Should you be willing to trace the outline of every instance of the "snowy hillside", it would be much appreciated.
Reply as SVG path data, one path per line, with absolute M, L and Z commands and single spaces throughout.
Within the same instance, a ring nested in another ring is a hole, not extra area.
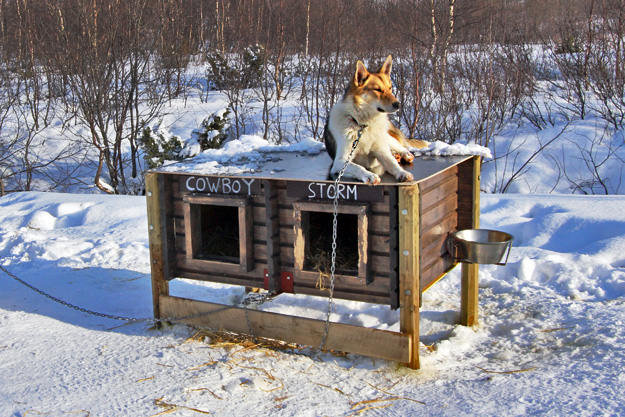
M 312 350 L 281 351 L 245 344 L 233 344 L 203 336 L 192 338 L 195 330 L 179 325 L 158 330 L 148 322 L 130 324 L 75 311 L 39 295 L 0 271 L 0 416 L 151 416 L 165 414 L 173 416 L 217 415 L 222 416 L 301 416 L 620 415 L 625 414 L 625 327 L 625 197 L 600 197 L 516 195 L 482 195 L 481 226 L 511 232 L 516 238 L 508 265 L 480 267 L 480 324 L 475 330 L 457 325 L 460 287 L 458 269 L 425 293 L 421 319 L 421 371 L 412 371 L 395 363 L 353 355 L 313 354 Z M 21 279 L 72 304 L 103 313 L 134 317 L 152 316 L 145 206 L 144 198 L 44 193 L 17 193 L 0 198 L 0 264 Z M 381 328 L 398 329 L 398 314 L 386 307 L 338 300 L 333 320 Z M 195 286 L 181 281 L 171 291 L 226 303 L 238 303 L 244 295 L 242 288 L 213 285 Z M 278 311 L 304 310 L 323 318 L 327 300 L 303 296 L 280 296 L 266 307 Z

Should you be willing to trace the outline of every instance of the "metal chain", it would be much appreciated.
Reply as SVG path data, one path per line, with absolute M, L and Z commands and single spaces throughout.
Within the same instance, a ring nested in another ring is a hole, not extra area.
M 213 314 L 230 309 L 233 306 L 225 306 L 221 309 L 180 317 L 159 319 L 153 318 L 135 318 L 108 314 L 98 312 L 74 305 L 41 290 L 19 278 L 1 265 L 0 266 L 0 270 L 16 281 L 37 293 L 49 299 L 67 307 L 90 315 L 121 321 L 126 321 L 130 323 L 138 323 L 143 322 L 158 323 L 164 321 L 176 324 L 188 324 L 183 321 L 196 318 Z M 245 303 L 246 299 L 242 302 Z
M 322 350 L 328 336 L 331 312 L 334 305 L 334 300 L 333 296 L 335 284 L 335 280 L 337 237 L 337 229 L 338 223 L 337 219 L 338 215 L 338 184 L 352 158 L 362 136 L 363 132 L 367 125 L 359 125 L 359 129 L 357 133 L 357 138 L 352 144 L 352 148 L 344 165 L 334 182 L 334 186 L 335 194 L 333 202 L 333 224 L 332 241 L 331 264 L 330 287 L 330 293 L 323 337 L 318 350 Z
M 135 318 L 106 314 L 97 312 L 71 304 L 39 289 L 17 277 L 1 265 L 0 266 L 0 270 L 16 281 L 34 291 L 45 297 L 65 306 L 78 311 L 100 317 L 123 321 L 133 322 L 152 321 L 155 319 L 141 318 Z
M 254 304 L 257 306 L 264 304 L 267 301 L 271 301 L 271 297 L 269 293 L 263 294 L 253 293 L 249 293 L 246 297 L 242 302 L 244 309 L 245 316 L 249 332 L 255 343 L 256 341 L 256 336 L 255 336 L 252 328 L 250 319 L 248 313 L 248 307 L 250 304 Z

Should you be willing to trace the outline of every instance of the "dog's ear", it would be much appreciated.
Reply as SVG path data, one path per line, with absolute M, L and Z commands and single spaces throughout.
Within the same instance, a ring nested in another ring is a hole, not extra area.
M 380 73 L 382 73 L 388 76 L 390 76 L 390 75 L 392 68 L 392 56 L 390 55 L 389 54 L 385 61 L 380 70 Z
M 356 72 L 354 78 L 354 80 L 356 85 L 359 86 L 363 85 L 365 80 L 368 78 L 369 74 L 364 64 L 359 60 L 358 59 Z

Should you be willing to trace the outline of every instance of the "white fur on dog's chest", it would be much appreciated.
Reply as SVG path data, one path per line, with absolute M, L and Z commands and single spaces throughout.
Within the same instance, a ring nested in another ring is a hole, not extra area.
M 371 149 L 377 146 L 386 146 L 387 142 L 386 141 L 388 134 L 389 125 L 386 119 L 377 117 L 370 120 L 368 125 L 365 127 L 361 136 L 360 142 L 358 147 L 364 152 L 369 153 Z

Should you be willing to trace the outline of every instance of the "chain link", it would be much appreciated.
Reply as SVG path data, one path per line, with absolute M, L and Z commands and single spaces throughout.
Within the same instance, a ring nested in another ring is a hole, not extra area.
M 338 188 L 338 184 L 352 158 L 362 136 L 363 132 L 367 125 L 359 125 L 359 129 L 357 133 L 357 137 L 352 144 L 351 150 L 345 163 L 334 182 L 334 186 L 335 194 L 333 202 L 333 223 L 332 242 L 331 263 L 330 286 L 330 292 L 323 336 L 320 344 L 317 350 L 322 350 L 326 342 L 329 330 L 330 320 L 331 313 L 334 305 L 334 298 L 333 298 L 335 283 L 337 236 L 338 223 L 337 219 L 338 215 L 338 192 L 336 191 Z
M 249 293 L 246 297 L 241 303 L 244 307 L 244 311 L 249 333 L 252 337 L 255 343 L 256 341 L 256 337 L 254 334 L 248 312 L 248 306 L 252 304 L 259 306 L 267 301 L 271 301 L 271 297 L 269 293 L 262 294 L 256 293 Z

